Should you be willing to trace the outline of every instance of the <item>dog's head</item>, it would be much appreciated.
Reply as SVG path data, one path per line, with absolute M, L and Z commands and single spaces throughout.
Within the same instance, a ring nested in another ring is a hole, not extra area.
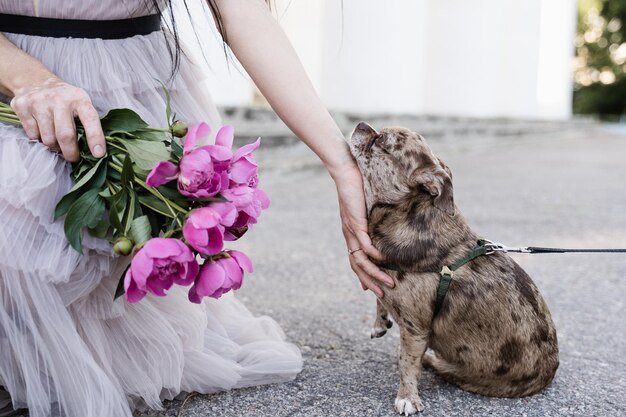
M 420 135 L 407 129 L 398 127 L 384 128 L 379 133 L 366 123 L 362 122 L 357 125 L 352 135 L 350 143 L 351 151 L 357 162 L 363 176 L 368 212 L 376 203 L 389 204 L 397 204 L 409 199 L 427 196 L 434 207 L 450 215 L 455 213 L 451 172 L 445 163 L 435 156 Z
M 401 265 L 415 265 L 425 258 L 436 263 L 465 232 L 458 228 L 461 219 L 455 213 L 451 172 L 444 162 L 435 156 L 420 135 L 405 128 L 385 128 L 378 132 L 362 121 L 354 130 L 350 143 L 351 151 L 356 160 L 363 177 L 370 232 L 374 243 L 388 259 Z

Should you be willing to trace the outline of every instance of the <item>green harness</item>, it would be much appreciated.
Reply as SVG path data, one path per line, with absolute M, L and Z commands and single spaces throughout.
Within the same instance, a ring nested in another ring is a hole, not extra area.
M 479 239 L 475 247 L 468 252 L 465 256 L 459 259 L 450 265 L 447 265 L 438 270 L 424 271 L 422 272 L 431 272 L 440 274 L 440 279 L 436 294 L 435 307 L 433 317 L 437 315 L 440 310 L 445 298 L 454 275 L 454 272 L 477 257 L 494 253 L 494 244 L 491 242 L 484 239 Z M 398 271 L 401 271 L 400 266 L 393 264 L 382 264 L 381 267 L 387 269 Z

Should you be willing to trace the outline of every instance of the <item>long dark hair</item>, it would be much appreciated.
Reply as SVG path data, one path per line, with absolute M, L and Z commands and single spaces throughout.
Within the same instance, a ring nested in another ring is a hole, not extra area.
M 158 1 L 160 0 L 146 0 L 148 4 L 152 6 L 157 13 L 164 17 L 161 24 L 172 34 L 171 38 L 168 37 L 165 31 L 164 32 L 169 55 L 172 63 L 172 69 L 170 78 L 173 78 L 179 67 L 182 50 L 173 7 L 172 0 Z M 218 31 L 222 38 L 222 45 L 226 60 L 230 59 L 227 46 L 227 36 L 223 24 L 221 14 L 215 0 L 204 0 L 204 1 L 213 17 Z M 192 18 L 190 10 L 186 0 L 181 0 L 190 19 Z M 270 8 L 270 0 L 265 0 Z M 195 33 L 196 38 L 200 43 L 197 32 Z

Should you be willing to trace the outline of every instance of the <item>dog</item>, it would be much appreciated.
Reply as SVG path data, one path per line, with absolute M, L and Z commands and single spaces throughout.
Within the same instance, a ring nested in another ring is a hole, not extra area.
M 435 311 L 438 289 L 442 275 L 436 272 L 462 258 L 475 247 L 479 238 L 470 228 L 454 203 L 452 174 L 448 166 L 433 154 L 422 136 L 405 128 L 385 128 L 378 132 L 366 123 L 360 122 L 350 137 L 350 149 L 362 174 L 370 234 L 374 246 L 380 250 L 387 260 L 379 266 L 391 275 L 396 283 L 394 289 L 384 288 L 384 297 L 377 300 L 376 317 L 371 337 L 382 337 L 391 325 L 388 312 L 400 327 L 400 383 L 395 404 L 396 412 L 408 416 L 424 409 L 418 393 L 418 385 L 423 365 L 431 368 L 445 380 L 471 392 L 495 397 L 520 397 L 538 392 L 552 381 L 559 364 L 559 357 L 556 330 L 547 305 L 530 277 L 514 260 L 502 252 L 477 257 L 456 270 L 439 310 Z

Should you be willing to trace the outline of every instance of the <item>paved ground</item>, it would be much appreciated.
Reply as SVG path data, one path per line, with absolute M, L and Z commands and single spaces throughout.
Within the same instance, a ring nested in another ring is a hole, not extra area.
M 238 294 L 256 314 L 270 314 L 282 324 L 290 340 L 301 347 L 305 360 L 304 370 L 294 382 L 191 398 L 181 411 L 181 402 L 169 402 L 165 413 L 149 412 L 142 417 L 183 416 L 229 417 L 234 416 L 394 416 L 393 403 L 398 381 L 398 334 L 396 326 L 383 339 L 368 339 L 375 305 L 373 295 L 361 291 L 348 266 L 345 246 L 341 237 L 334 185 L 305 147 L 295 146 L 270 149 L 260 155 L 264 169 L 261 182 L 272 198 L 272 206 L 254 232 L 241 242 L 254 260 L 257 269 Z M 475 230 L 488 238 L 512 245 L 597 246 L 626 246 L 626 135 L 587 128 L 587 131 L 535 134 L 487 139 L 468 136 L 458 140 L 442 138 L 431 140 L 432 147 L 453 169 L 456 202 Z M 520 255 L 514 256 L 534 279 L 547 301 L 558 329 L 561 363 L 554 382 L 542 393 L 523 399 L 494 399 L 466 393 L 426 370 L 421 381 L 421 395 L 426 407 L 423 416 L 626 416 L 626 338 L 625 333 L 626 255 L 569 255 Z

